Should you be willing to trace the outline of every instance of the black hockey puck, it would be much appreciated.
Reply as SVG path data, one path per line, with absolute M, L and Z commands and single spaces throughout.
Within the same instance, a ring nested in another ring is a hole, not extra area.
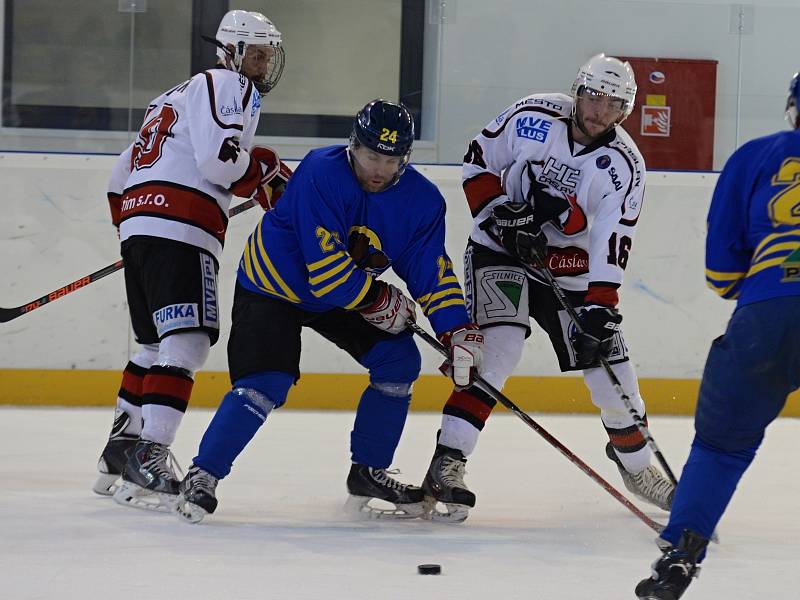
M 418 574 L 425 575 L 441 575 L 441 565 L 437 564 L 422 564 L 417 566 Z

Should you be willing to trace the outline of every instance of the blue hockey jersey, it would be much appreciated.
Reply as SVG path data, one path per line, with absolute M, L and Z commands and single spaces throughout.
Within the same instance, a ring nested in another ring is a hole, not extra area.
M 735 152 L 724 167 L 715 189 L 708 217 L 708 232 L 706 244 L 706 281 L 722 298 L 737 299 L 739 306 L 781 296 L 800 295 L 800 130 L 777 133 L 750 141 Z
M 436 187 L 410 165 L 396 184 L 379 193 L 368 193 L 361 188 L 350 166 L 346 146 L 332 146 L 311 151 L 298 166 L 276 208 L 266 213 L 248 240 L 239 267 L 237 279 L 246 289 L 290 302 L 312 312 L 323 312 L 338 307 L 352 309 L 362 301 L 374 277 L 391 267 L 404 282 L 436 332 L 440 334 L 469 322 L 462 291 L 444 247 L 445 231 L 445 201 Z M 370 266 L 358 266 L 352 255 L 354 235 L 370 257 Z

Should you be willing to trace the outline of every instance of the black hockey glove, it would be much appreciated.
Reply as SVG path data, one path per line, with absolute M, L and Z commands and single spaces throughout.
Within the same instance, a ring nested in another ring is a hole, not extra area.
M 571 339 L 576 357 L 576 367 L 583 369 L 591 368 L 599 366 L 601 356 L 608 357 L 612 349 L 613 336 L 620 328 L 622 317 L 616 309 L 599 306 L 592 306 L 582 309 L 578 316 L 583 333 L 575 333 Z
M 492 209 L 492 220 L 498 232 L 502 245 L 510 254 L 525 264 L 538 264 L 537 258 L 544 260 L 547 249 L 547 239 L 540 226 L 536 221 L 533 208 L 530 204 L 526 203 L 511 203 L 499 204 Z

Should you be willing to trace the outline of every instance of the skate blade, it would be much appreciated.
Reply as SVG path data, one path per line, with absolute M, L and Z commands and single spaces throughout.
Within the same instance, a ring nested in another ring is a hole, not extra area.
M 406 504 L 394 504 L 390 502 L 384 503 L 395 508 L 382 508 L 378 506 L 372 506 L 368 503 L 373 500 L 380 501 L 377 499 L 368 497 L 349 495 L 343 507 L 345 513 L 353 519 L 363 520 L 382 519 L 406 519 L 421 518 L 425 516 L 426 512 L 425 502 Z
M 443 511 L 437 508 L 438 501 L 431 497 L 426 497 L 426 513 L 425 518 L 432 521 L 450 524 L 458 524 L 463 522 L 468 518 L 470 507 L 462 504 L 446 503 L 439 503 L 446 509 Z
M 177 497 L 170 494 L 158 492 L 153 492 L 131 482 L 123 480 L 121 484 L 113 496 L 114 500 L 121 505 L 156 512 L 170 513 L 174 511 Z
M 200 523 L 209 512 L 197 505 L 186 501 L 180 495 L 175 507 L 175 511 L 181 519 L 189 523 L 194 524 Z
M 120 478 L 120 474 L 112 474 L 100 473 L 92 489 L 96 494 L 104 496 L 113 496 L 118 488 L 118 481 Z

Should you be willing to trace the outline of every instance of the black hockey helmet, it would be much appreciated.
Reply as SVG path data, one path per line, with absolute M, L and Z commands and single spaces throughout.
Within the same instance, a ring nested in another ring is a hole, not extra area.
M 351 139 L 378 153 L 391 156 L 405 156 L 409 154 L 414 140 L 414 123 L 413 118 L 407 108 L 401 104 L 394 103 L 381 99 L 375 99 L 363 107 L 355 117 Z

